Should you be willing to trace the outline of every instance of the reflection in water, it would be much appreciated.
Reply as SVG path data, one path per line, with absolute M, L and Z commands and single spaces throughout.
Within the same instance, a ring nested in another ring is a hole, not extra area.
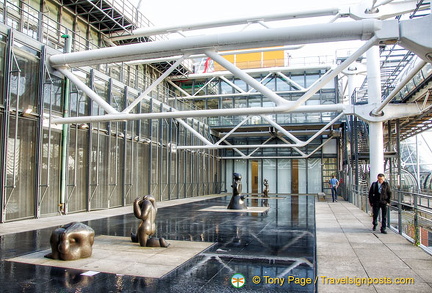
M 303 286 L 292 283 L 283 285 L 262 283 L 254 284 L 251 280 L 255 276 L 283 277 L 294 276 L 300 278 L 315 278 L 315 243 L 314 196 L 288 196 L 284 198 L 269 198 L 270 208 L 266 214 L 241 212 L 205 212 L 199 210 L 213 206 L 227 206 L 230 198 L 226 197 L 158 209 L 157 234 L 169 240 L 196 241 L 212 242 L 214 244 L 160 279 L 145 278 L 101 273 L 93 276 L 82 276 L 83 271 L 21 264 L 4 261 L 0 267 L 0 286 L 4 292 L 19 292 L 24 290 L 28 292 L 169 292 L 230 292 L 234 290 L 229 279 L 235 274 L 242 274 L 245 278 L 246 284 L 241 288 L 242 292 L 316 292 L 313 283 Z M 52 229 L 47 229 L 36 233 L 32 232 L 6 235 L 1 238 L 1 253 L 10 257 L 49 248 L 49 241 L 43 246 L 39 237 L 50 235 Z M 94 229 L 96 235 L 106 235 L 128 237 L 131 230 L 136 230 L 136 218 L 131 214 L 90 221 L 86 224 Z M 258 199 L 257 205 L 263 205 L 262 199 Z

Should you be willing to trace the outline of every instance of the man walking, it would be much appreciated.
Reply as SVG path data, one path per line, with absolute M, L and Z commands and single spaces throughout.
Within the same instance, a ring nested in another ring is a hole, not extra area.
M 372 207 L 373 215 L 373 231 L 375 231 L 377 224 L 377 220 L 379 212 L 381 208 L 381 233 L 387 234 L 386 230 L 387 218 L 387 212 L 388 208 L 387 207 L 390 203 L 392 192 L 389 183 L 385 179 L 385 175 L 381 173 L 377 175 L 377 181 L 372 183 L 369 192 L 369 202 Z

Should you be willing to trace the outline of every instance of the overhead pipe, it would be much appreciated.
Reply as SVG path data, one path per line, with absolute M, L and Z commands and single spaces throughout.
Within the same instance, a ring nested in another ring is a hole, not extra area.
M 333 66 L 330 64 L 319 64 L 315 66 L 309 65 L 302 66 L 276 67 L 257 68 L 247 69 L 242 69 L 245 73 L 253 75 L 259 75 L 265 73 L 276 73 L 284 71 L 293 72 L 301 72 L 311 70 L 325 70 L 330 68 Z M 222 76 L 229 77 L 234 74 L 226 70 L 224 71 L 219 71 L 207 73 L 196 73 L 185 76 L 181 75 L 169 77 L 169 80 L 174 81 L 187 80 L 200 79 L 212 77 L 218 77 Z M 222 57 L 224 52 L 218 52 L 218 53 Z
M 383 114 L 382 111 L 400 91 L 427 63 L 426 61 L 422 60 L 421 59 L 414 67 L 407 76 L 404 77 L 397 85 L 388 96 L 384 99 L 380 105 L 373 110 L 371 111 L 370 115 L 373 116 L 380 116 Z
M 173 64 L 172 64 L 168 70 L 167 70 L 153 82 L 150 86 L 145 89 L 143 93 L 130 104 L 127 108 L 122 111 L 122 113 L 129 113 L 136 105 L 140 103 L 142 99 L 143 99 L 155 88 L 179 66 L 184 60 L 184 59 L 188 57 L 188 55 L 186 54 L 180 58 Z
M 357 21 L 340 23 L 334 23 L 318 24 L 294 27 L 275 28 L 263 30 L 249 31 L 190 37 L 182 39 L 160 41 L 132 44 L 114 47 L 110 47 L 86 51 L 52 55 L 49 59 L 51 66 L 56 67 L 67 65 L 71 67 L 76 67 L 108 63 L 129 61 L 142 59 L 168 57 L 176 55 L 181 55 L 185 52 L 192 54 L 201 53 L 209 49 L 220 51 L 238 49 L 246 49 L 277 46 L 284 45 L 292 45 L 329 42 L 336 41 L 364 40 L 369 38 L 382 28 L 383 21 L 369 19 Z
M 254 137 L 263 136 L 267 137 L 269 135 L 269 131 L 268 130 L 264 131 L 237 131 L 230 136 L 239 137 Z M 290 130 L 290 133 L 293 134 L 305 136 L 308 135 L 312 135 L 316 133 L 316 130 Z M 229 132 L 219 132 L 217 133 L 218 137 L 226 136 L 225 135 Z M 327 130 L 322 134 L 329 135 L 331 132 L 331 130 Z M 277 138 L 281 138 L 280 134 Z
M 94 101 L 102 108 L 108 113 L 111 114 L 120 113 L 102 98 L 98 95 L 83 82 L 74 74 L 65 67 L 58 67 L 57 70 L 70 80 L 90 98 Z
M 177 111 L 168 112 L 148 113 L 109 114 L 96 116 L 85 116 L 62 118 L 53 118 L 51 122 L 57 124 L 72 123 L 89 123 L 113 121 L 149 119 L 185 118 L 194 117 L 211 117 L 226 116 L 249 115 L 271 114 L 286 113 L 285 107 L 252 107 L 248 108 L 240 108 L 218 109 L 197 110 Z M 289 112 L 291 113 L 324 112 L 343 112 L 346 108 L 346 106 L 342 104 L 331 104 L 327 105 L 308 105 L 299 107 Z
M 177 121 L 193 134 L 206 145 L 211 145 L 214 144 L 207 139 L 200 133 L 197 131 L 183 120 L 179 118 L 174 119 Z
M 294 19 L 325 16 L 336 15 L 338 14 L 340 9 L 335 7 L 331 8 L 326 8 L 307 11 L 291 11 L 288 13 L 271 14 L 265 15 L 247 16 L 230 19 L 223 19 L 191 23 L 170 25 L 157 27 L 152 27 L 140 28 L 132 31 L 130 35 L 124 35 L 111 38 L 111 41 L 116 41 L 140 37 L 145 37 L 182 31 L 189 31 L 193 30 L 214 28 L 224 26 L 238 25 L 266 21 L 276 21 Z
M 252 117 L 250 116 L 247 117 L 233 128 L 227 133 L 218 141 L 214 144 L 217 145 L 218 145 L 224 141 L 228 137 L 244 124 Z
M 234 159 L 232 160 L 241 159 L 269 159 L 273 158 L 284 159 L 306 159 L 313 155 L 315 153 L 333 139 L 333 137 L 329 137 L 320 145 L 315 148 L 312 152 L 308 154 L 304 154 L 303 152 L 299 152 L 302 154 L 299 156 L 268 156 L 262 157 L 264 156 L 259 156 L 243 155 L 240 157 L 217 157 L 220 159 Z M 277 146 L 279 145 L 274 145 Z
M 278 95 L 247 74 L 227 60 L 213 51 L 209 50 L 204 53 L 208 56 L 231 72 L 237 77 L 241 79 L 275 103 L 278 107 L 285 108 L 284 111 L 288 112 L 300 106 L 313 96 L 316 92 L 333 79 L 347 67 L 378 42 L 378 37 L 373 36 L 355 52 L 334 69 L 328 72 L 314 83 L 306 92 L 302 97 L 295 101 L 288 101 Z
M 62 214 L 67 214 L 68 210 L 67 199 L 67 191 L 68 169 L 68 150 L 70 125 L 64 124 L 62 128 L 61 143 L 61 157 L 60 164 L 61 162 L 60 187 L 59 212 Z M 63 86 L 62 95 L 64 108 L 63 111 L 63 117 L 69 117 L 70 105 L 70 79 L 66 74 L 65 76 Z M 72 43 L 72 39 L 70 35 L 66 34 L 61 37 L 65 39 L 65 52 L 71 52 Z M 74 74 L 70 74 L 75 78 L 78 79 Z
M 187 95 L 175 97 L 168 98 L 167 100 L 190 100 L 201 99 L 199 100 L 210 98 L 216 98 L 237 97 L 247 97 L 252 96 L 263 95 L 259 92 L 253 92 L 247 91 L 249 92 L 231 93 L 220 94 L 202 95 Z M 305 90 L 285 91 L 275 91 L 276 94 L 296 94 L 294 93 L 301 94 L 305 92 L 306 92 L 306 88 Z
M 319 90 L 323 87 L 329 82 L 333 79 L 346 68 L 355 61 L 372 47 L 378 43 L 378 36 L 373 36 L 358 49 L 339 65 L 333 70 L 329 71 L 315 82 L 302 97 L 297 100 L 295 104 L 299 105 L 305 102 L 315 94 Z
M 243 115 L 266 114 L 271 114 L 291 112 L 298 108 L 304 102 L 315 94 L 318 90 L 346 67 L 354 60 L 358 58 L 364 51 L 376 43 L 378 39 L 376 36 L 370 39 L 356 52 L 330 73 L 324 76 L 320 79 L 297 101 L 287 101 L 273 92 L 250 76 L 239 69 L 222 57 L 213 51 L 209 50 L 205 52 L 211 57 L 222 64 L 228 69 L 236 75 L 245 80 L 264 95 L 276 103 L 277 107 L 272 107 L 264 108 L 260 107 L 240 109 L 214 109 L 191 111 L 178 111 L 172 112 L 131 114 L 129 113 L 117 113 L 116 115 L 108 114 L 103 116 L 91 117 L 84 117 L 62 118 L 53 119 L 53 122 L 60 123 L 71 123 L 83 121 L 88 122 L 94 122 L 124 120 L 147 119 L 170 118 L 195 117 L 204 117 L 230 115 Z M 316 111 L 321 112 L 327 105 L 317 105 Z M 314 106 L 303 106 L 302 111 L 312 110 Z M 334 105 L 334 107 L 341 106 L 339 109 L 343 111 L 344 105 Z M 106 103 L 99 96 L 99 100 L 105 106 Z M 367 24 L 376 24 L 376 21 L 368 21 Z M 105 48 L 109 50 L 113 49 L 117 50 L 117 48 Z M 81 82 L 77 77 L 77 82 Z M 50 57 L 52 58 L 58 55 Z
M 256 149 L 251 152 L 247 155 L 249 157 L 253 155 L 253 154 L 259 150 L 260 150 L 260 147 L 257 147 Z M 269 137 L 267 140 L 262 143 L 262 145 L 266 145 L 265 144 L 273 139 L 273 137 Z
M 281 126 L 275 122 L 272 119 L 265 115 L 261 115 L 261 117 L 278 130 L 283 134 L 293 141 L 296 143 L 294 144 L 301 144 L 301 141 L 289 132 L 287 131 Z
M 281 72 L 276 72 L 277 76 L 278 75 L 289 84 L 294 87 L 301 91 L 306 91 L 306 88 L 305 88 L 294 81 Z
M 231 55 L 235 54 L 235 55 L 252 53 L 259 52 L 283 51 L 286 50 L 295 50 L 305 47 L 303 45 L 299 45 L 295 46 L 283 46 L 249 49 L 237 50 L 225 51 L 218 53 L 223 56 L 226 55 Z M 138 60 L 127 62 L 124 64 L 131 65 L 150 64 L 155 63 L 175 61 L 182 56 L 173 56 L 171 57 L 158 58 L 152 59 Z M 205 57 L 205 54 L 196 54 L 189 57 L 192 58 L 201 58 Z
M 278 106 L 287 106 L 294 103 L 284 99 L 249 75 L 244 72 L 233 64 L 215 52 L 210 50 L 206 50 L 205 54 L 212 59 L 217 62 L 229 71 L 249 85 L 258 91 L 263 95 L 272 101 Z
M 218 145 L 214 144 L 205 146 L 198 146 L 200 145 L 192 146 L 177 146 L 177 149 L 226 149 L 235 148 L 239 149 L 244 148 L 253 148 L 262 147 L 267 148 L 272 147 L 276 148 L 287 147 L 304 147 L 310 143 L 325 131 L 332 125 L 337 121 L 345 114 L 341 113 L 330 121 L 325 126 L 306 141 L 302 141 L 296 138 L 295 139 L 296 143 L 277 144 L 267 145 L 231 145 L 233 144 L 225 145 Z M 290 138 L 292 135 L 284 130 L 284 135 L 289 135 Z M 277 129 L 281 130 L 280 128 Z

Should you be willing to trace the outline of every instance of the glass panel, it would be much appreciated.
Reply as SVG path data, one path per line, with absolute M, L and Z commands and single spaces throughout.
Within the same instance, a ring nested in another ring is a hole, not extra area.
M 294 82 L 303 87 L 307 87 L 305 85 L 305 79 L 304 75 L 294 75 L 292 76 L 291 77 L 291 78 Z
M 313 75 L 307 74 L 306 77 L 306 87 L 310 87 L 313 83 L 317 81 L 319 77 L 318 75 Z M 334 80 L 333 82 L 333 89 L 334 87 Z
M 151 174 L 152 178 L 151 183 L 151 188 L 150 192 L 158 201 L 160 200 L 159 195 L 159 188 L 158 184 L 159 180 L 159 173 L 158 162 L 159 148 L 157 145 L 151 144 L 150 146 L 152 151 L 151 164 Z
M 186 174 L 186 151 L 181 149 L 178 153 L 179 162 L 178 169 L 178 197 L 180 198 L 184 198 L 185 196 L 185 190 L 186 184 L 185 186 Z
M 74 27 L 74 18 L 73 14 L 69 13 L 68 11 L 63 9 L 62 11 L 61 18 L 62 16 L 61 23 L 62 27 L 63 25 L 63 29 L 66 29 L 70 32 L 72 32 Z M 64 33 L 69 33 L 65 30 L 61 32 Z
M 276 79 L 277 91 L 288 91 L 292 88 L 291 87 L 289 83 L 285 81 L 286 80 L 280 77 L 277 77 Z
M 298 186 L 300 195 L 301 194 L 303 194 L 307 192 L 307 187 L 308 183 L 306 179 L 306 171 L 307 173 L 306 166 L 306 160 L 298 160 L 298 182 L 299 186 Z
M 39 71 L 39 53 L 32 49 L 16 42 L 17 47 L 13 47 L 13 51 L 15 59 L 12 63 L 12 69 L 10 81 L 11 99 L 11 109 L 17 109 L 21 111 L 29 109 L 36 114 L 37 106 L 37 98 L 39 82 L 39 75 L 34 73 Z
M 59 193 L 60 189 L 60 176 L 61 160 L 60 153 L 61 133 L 53 131 L 49 132 L 47 128 L 43 130 L 42 153 L 42 162 L 40 171 L 41 173 L 41 185 L 40 189 L 41 199 L 40 207 L 41 211 L 41 215 L 57 214 L 59 209 L 58 205 L 60 201 Z M 73 168 L 75 167 L 72 163 L 68 168 Z
M 270 192 L 276 192 L 276 185 L 275 187 L 276 182 L 274 182 L 274 178 L 278 178 L 276 176 L 276 161 L 273 159 L 264 159 L 263 162 L 263 173 L 261 178 L 260 176 L 260 182 L 262 183 L 263 180 L 266 179 L 270 182 L 269 183 L 270 185 L 272 181 L 273 183 L 273 187 Z
M 6 189 L 5 187 L 6 199 L 6 220 L 34 217 L 35 205 L 35 183 L 36 171 L 34 167 L 36 164 L 35 159 L 36 143 L 36 121 L 22 118 L 20 118 L 16 124 L 16 117 L 11 117 L 7 143 Z
M 86 210 L 87 204 L 87 185 L 89 164 L 88 155 L 88 135 L 87 131 L 79 130 L 71 128 L 69 141 L 68 160 L 68 182 L 66 200 L 69 212 L 77 212 Z
M 308 193 L 315 193 L 322 192 L 322 180 L 321 163 L 321 159 L 308 159 L 308 189 Z
M 99 133 L 92 133 L 92 139 L 90 165 L 90 192 L 91 210 L 108 207 L 108 183 L 110 179 L 108 171 L 111 167 L 110 163 L 110 156 L 111 147 L 109 143 L 110 137 L 103 135 Z
M 75 46 L 73 51 L 83 51 L 87 49 L 87 24 L 79 19 L 77 19 L 76 28 L 74 38 L 74 43 L 73 41 L 74 46 Z
M 23 12 L 21 17 L 22 32 L 31 37 L 35 39 L 39 39 L 38 38 L 39 16 L 40 2 L 39 0 L 29 0 L 29 5 L 24 4 L 24 0 L 22 4 L 22 10 Z
M 89 48 L 89 50 L 94 49 L 100 48 L 99 47 L 100 41 L 100 37 L 98 32 L 92 28 L 90 28 Z
M 136 149 L 137 153 L 137 157 L 133 158 L 136 163 L 135 168 L 136 172 L 134 173 L 136 180 L 134 183 L 136 187 L 134 189 L 135 193 L 132 197 L 127 197 L 126 203 L 132 203 L 135 198 L 143 195 L 148 194 L 149 186 L 149 182 L 148 178 L 149 172 L 149 154 L 150 144 L 138 143 Z
M 234 91 L 232 86 L 227 83 L 223 81 L 221 82 L 220 83 L 220 94 L 224 94 L 233 93 Z
M 265 86 L 273 91 L 277 90 L 276 89 L 276 79 L 272 77 L 270 77 L 266 78 L 263 82 L 263 83 Z
M 43 29 L 44 43 L 51 47 L 59 50 L 63 48 L 64 41 L 61 40 L 61 34 L 59 30 L 58 16 L 60 15 L 58 5 L 52 2 L 46 1 L 44 4 L 44 10 L 43 12 L 46 16 L 43 23 L 44 27 Z
M 57 77 L 53 76 L 51 77 L 52 83 L 45 83 L 44 86 L 44 107 L 46 110 L 50 110 L 55 112 L 58 114 L 62 113 L 62 109 L 63 103 L 61 94 L 62 90 L 62 80 Z
M 285 159 L 279 159 L 278 162 L 278 171 L 277 182 L 274 182 L 273 178 L 265 178 L 269 180 L 269 186 L 270 192 L 286 193 L 290 193 L 291 191 L 291 160 Z M 277 183 L 278 184 L 277 188 L 277 190 L 275 184 Z
M 4 72 L 3 72 L 5 57 L 5 41 L 4 43 L 5 37 L 2 35 L 0 35 L 0 68 L 3 70 L 0 70 L 0 93 L 3 93 L 4 91 Z M 0 94 L 0 103 L 2 107 L 4 103 L 4 99 L 3 94 Z
M 123 191 L 122 178 L 123 176 L 124 164 L 123 156 L 124 152 L 124 138 L 122 139 L 117 136 L 112 138 L 112 135 L 109 139 L 111 144 L 109 154 L 109 161 L 104 163 L 105 167 L 102 171 L 101 169 L 101 174 L 105 174 L 107 172 L 109 175 L 109 179 L 106 183 L 108 192 L 107 197 L 108 201 L 107 205 L 109 208 L 121 206 L 123 203 L 122 197 Z M 105 195 L 101 194 L 100 198 L 104 200 Z M 104 190 L 105 188 L 100 189 Z
M 70 110 L 71 116 L 80 116 L 85 115 L 88 113 L 89 101 L 88 97 L 81 91 L 77 89 L 75 85 L 71 84 L 70 99 Z
M 168 172 L 167 171 L 169 166 L 168 165 L 168 150 L 165 146 L 161 148 L 161 159 L 160 157 L 161 163 L 161 168 L 160 172 L 161 178 L 160 177 L 161 199 L 164 201 L 169 200 Z
M 236 86 L 237 86 L 243 90 L 246 91 L 248 91 L 248 85 L 242 80 L 238 79 L 237 78 L 234 82 Z M 236 89 L 235 92 L 238 92 Z
M 120 112 L 124 110 L 125 106 L 124 88 L 119 87 L 115 86 L 112 86 L 111 95 L 111 106 L 113 106 L 116 110 L 120 111 Z

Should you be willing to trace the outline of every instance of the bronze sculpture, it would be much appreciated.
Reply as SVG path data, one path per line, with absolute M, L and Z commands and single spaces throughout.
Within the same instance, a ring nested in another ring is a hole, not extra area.
M 241 195 L 242 189 L 242 185 L 241 181 L 242 177 L 241 174 L 237 173 L 233 173 L 233 183 L 231 186 L 233 189 L 233 194 L 230 202 L 227 208 L 228 209 L 233 209 L 238 210 L 247 209 L 247 207 L 245 201 L 244 202 L 245 196 Z
M 264 179 L 263 186 L 264 184 L 263 196 L 266 199 L 263 199 L 263 206 L 268 207 L 269 205 L 268 200 L 269 194 L 268 196 L 269 190 L 269 184 L 267 179 Z
M 134 216 L 141 220 L 142 220 L 139 226 L 136 234 L 131 233 L 131 240 L 134 242 L 139 242 L 140 246 L 147 247 L 168 247 L 169 243 L 166 242 L 164 238 L 150 237 L 156 233 L 156 226 L 155 222 L 157 211 L 156 202 L 154 197 L 150 195 L 145 195 L 144 197 L 140 197 L 136 198 L 133 204 Z
M 263 195 L 264 197 L 268 197 L 269 190 L 269 186 L 267 178 L 266 180 L 265 178 L 263 184 L 265 187 L 263 191 Z
M 77 260 L 77 259 L 90 257 L 92 253 L 92 246 L 94 242 L 94 230 L 90 227 L 84 224 L 77 222 L 73 222 L 62 226 L 54 230 L 51 235 L 50 241 L 52 252 L 44 257 L 63 260 Z

